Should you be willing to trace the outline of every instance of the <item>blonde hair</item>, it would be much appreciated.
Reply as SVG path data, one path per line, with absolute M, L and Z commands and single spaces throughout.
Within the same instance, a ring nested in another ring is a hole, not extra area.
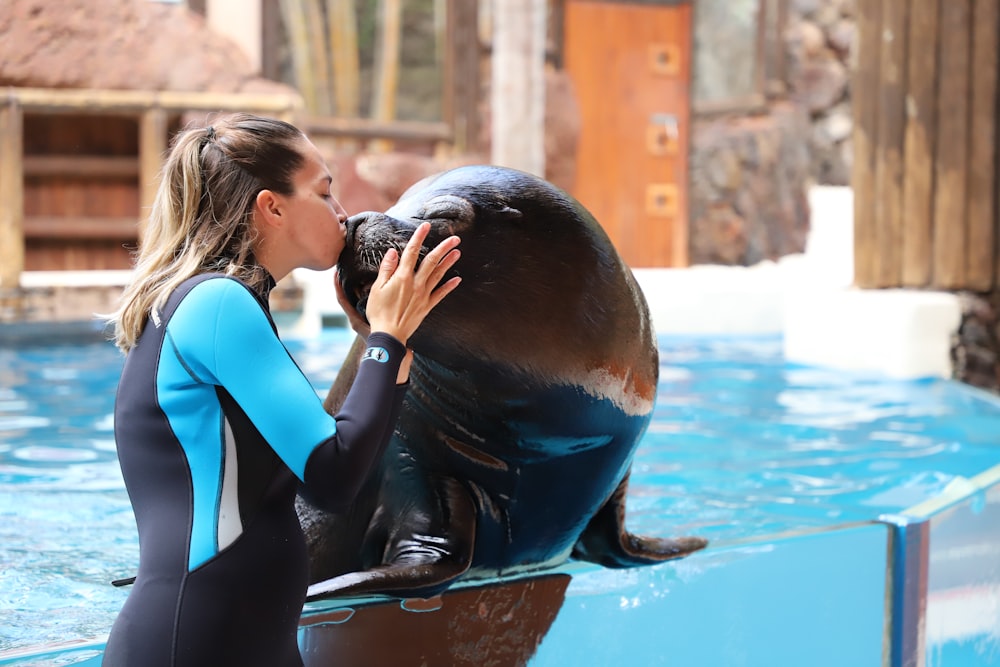
M 292 194 L 294 173 L 303 165 L 302 132 L 285 121 L 246 114 L 234 114 L 215 121 L 212 125 L 186 129 L 176 136 L 162 170 L 159 185 L 136 258 L 134 271 L 123 293 L 119 309 L 108 318 L 115 325 L 114 342 L 124 353 L 133 348 L 152 313 L 163 308 L 172 292 L 189 277 L 206 272 L 218 272 L 240 278 L 259 291 L 270 278 L 265 269 L 256 262 L 253 251 L 256 233 L 253 223 L 253 209 L 258 192 L 266 189 L 281 194 Z

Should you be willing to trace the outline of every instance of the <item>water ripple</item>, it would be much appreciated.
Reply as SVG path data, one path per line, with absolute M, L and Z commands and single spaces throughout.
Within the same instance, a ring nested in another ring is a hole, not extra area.
M 627 524 L 633 531 L 654 534 L 697 534 L 721 541 L 864 520 L 910 507 L 1000 462 L 1000 404 L 948 381 L 901 382 L 878 377 L 785 365 L 779 338 L 709 340 L 661 338 L 661 377 L 653 420 L 635 456 L 629 490 Z M 41 642 L 105 634 L 128 591 L 111 587 L 108 581 L 134 573 L 138 557 L 134 522 L 115 456 L 112 409 L 122 358 L 110 344 L 0 349 L 0 613 L 5 621 L 0 632 L 0 650 Z M 320 395 L 325 394 L 354 336 L 337 332 L 314 340 L 292 343 L 290 349 Z

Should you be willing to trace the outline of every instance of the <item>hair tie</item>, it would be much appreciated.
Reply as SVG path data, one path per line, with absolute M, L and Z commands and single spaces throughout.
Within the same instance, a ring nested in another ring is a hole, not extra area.
M 214 126 L 208 126 L 206 129 L 206 136 L 207 140 L 212 141 L 216 140 L 216 132 Z

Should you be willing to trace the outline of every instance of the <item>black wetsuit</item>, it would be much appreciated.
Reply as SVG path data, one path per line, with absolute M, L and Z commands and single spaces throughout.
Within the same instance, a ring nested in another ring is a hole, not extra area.
M 157 318 L 151 318 L 124 365 L 115 406 L 115 432 L 121 468 L 137 521 L 140 561 L 136 582 L 111 631 L 103 663 L 111 667 L 264 666 L 301 665 L 297 642 L 297 625 L 307 587 L 307 553 L 293 502 L 302 481 L 310 498 L 331 510 L 348 506 L 389 438 L 406 388 L 394 383 L 406 348 L 390 335 L 373 333 L 353 386 L 337 419 L 324 412 L 320 398 L 280 341 L 267 307 L 267 295 L 258 295 L 237 280 L 215 274 L 197 276 L 180 285 Z

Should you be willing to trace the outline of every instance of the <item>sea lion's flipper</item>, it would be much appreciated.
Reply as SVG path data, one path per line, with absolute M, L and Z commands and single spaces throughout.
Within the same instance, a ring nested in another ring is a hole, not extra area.
M 628 483 L 627 475 L 612 495 L 590 521 L 573 549 L 573 557 L 613 568 L 628 567 L 654 563 L 686 556 L 707 546 L 707 540 L 699 537 L 660 538 L 635 535 L 625 530 L 625 505 Z
M 397 517 L 400 524 L 392 529 L 395 533 L 387 547 L 385 563 L 365 570 L 347 573 L 310 585 L 307 594 L 307 600 L 375 594 L 383 594 L 411 598 L 427 598 L 441 592 L 468 570 L 471 565 L 475 540 L 477 517 L 475 507 L 466 490 L 455 480 L 445 480 L 439 499 L 443 506 L 440 510 L 446 518 L 443 526 L 436 525 L 436 518 L 419 511 L 405 517 Z

